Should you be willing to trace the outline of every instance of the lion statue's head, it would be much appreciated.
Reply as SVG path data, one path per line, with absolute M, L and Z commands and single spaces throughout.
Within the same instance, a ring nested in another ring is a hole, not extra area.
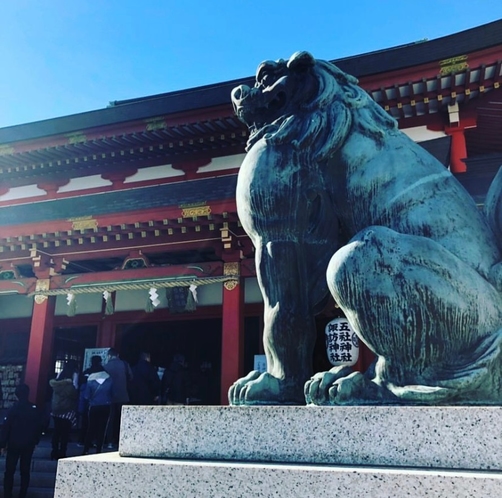
M 326 160 L 342 145 L 351 130 L 360 132 L 380 142 L 386 129 L 394 129 L 397 125 L 394 119 L 381 109 L 358 84 L 357 79 L 345 73 L 329 62 L 315 59 L 309 52 L 295 52 L 289 60 L 267 61 L 260 64 L 257 70 L 255 86 L 251 88 L 245 85 L 237 86 L 232 92 L 232 101 L 236 115 L 250 128 L 250 135 L 247 146 L 247 151 L 261 138 L 272 144 L 290 144 L 301 150 L 309 150 L 312 158 L 318 161 Z

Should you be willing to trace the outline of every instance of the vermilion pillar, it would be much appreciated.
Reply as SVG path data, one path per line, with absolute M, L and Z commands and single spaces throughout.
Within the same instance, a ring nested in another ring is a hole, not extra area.
M 243 348 L 244 322 L 243 318 L 244 300 L 244 283 L 240 276 L 240 263 L 225 263 L 224 270 L 224 274 L 236 276 L 236 280 L 225 282 L 223 288 L 223 307 L 222 330 L 221 385 L 221 393 L 220 398 L 221 404 L 228 404 L 228 389 L 243 373 Z
M 54 330 L 53 326 L 56 297 L 36 296 L 33 309 L 27 360 L 25 375 L 25 382 L 30 386 L 30 400 L 35 402 L 38 406 L 42 406 L 45 402 L 45 397 L 47 390 L 47 384 L 52 363 L 52 350 L 54 335 Z
M 467 171 L 466 165 L 463 161 L 467 156 L 466 141 L 464 133 L 465 127 L 447 127 L 445 130 L 447 134 L 451 136 L 450 159 L 450 169 L 452 173 L 461 173 Z
M 467 147 L 465 133 L 466 129 L 477 127 L 477 116 L 464 110 L 459 110 L 458 104 L 449 104 L 448 109 L 449 125 L 445 125 L 438 123 L 433 123 L 426 128 L 433 131 L 443 131 L 451 137 L 450 152 L 450 171 L 453 173 L 462 173 L 467 171 L 467 167 L 464 161 L 467 157 Z

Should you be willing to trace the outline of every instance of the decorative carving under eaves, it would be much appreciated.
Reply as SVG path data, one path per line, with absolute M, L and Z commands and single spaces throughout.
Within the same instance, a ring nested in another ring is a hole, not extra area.
M 223 283 L 226 290 L 230 291 L 236 288 L 238 284 L 238 280 L 240 276 L 240 264 L 237 262 L 231 262 L 229 263 L 224 263 L 223 272 L 224 276 L 235 277 L 235 279 L 229 280 Z
M 209 216 L 211 213 L 211 207 L 209 206 L 199 206 L 197 207 L 189 207 L 182 209 L 182 217 L 184 218 L 188 218 L 202 216 Z
M 44 292 L 49 290 L 50 286 L 50 279 L 38 279 L 36 283 L 35 293 L 36 292 Z M 41 304 L 47 299 L 47 295 L 35 294 L 34 299 L 36 304 Z
M 98 226 L 98 221 L 90 216 L 82 216 L 84 217 L 71 218 L 67 220 L 72 223 L 72 229 L 75 230 L 96 229 Z

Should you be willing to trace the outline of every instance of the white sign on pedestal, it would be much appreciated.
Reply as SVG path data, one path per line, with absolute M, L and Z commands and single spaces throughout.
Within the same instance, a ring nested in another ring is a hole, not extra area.
M 342 366 L 340 365 L 350 366 L 354 365 L 357 361 L 359 357 L 359 341 L 357 335 L 352 329 L 347 319 L 343 318 L 337 318 L 332 320 L 327 324 L 325 329 L 326 341 L 326 348 L 328 359 L 333 366 Z

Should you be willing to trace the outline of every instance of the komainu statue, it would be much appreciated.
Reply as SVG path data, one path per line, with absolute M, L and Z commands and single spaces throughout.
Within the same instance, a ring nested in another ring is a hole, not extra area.
M 330 63 L 314 59 L 309 53 L 299 52 L 286 61 L 266 61 L 258 67 L 255 87 L 239 86 L 231 94 L 236 114 L 250 129 L 247 153 L 240 170 L 237 188 L 238 217 L 255 245 L 258 281 L 264 298 L 264 344 L 267 361 L 267 373 L 253 372 L 235 382 L 229 391 L 230 404 L 410 404 L 501 404 L 502 282 L 500 237 L 502 221 L 502 173 L 492 182 L 484 213 L 445 167 L 396 128 L 396 122 L 357 85 L 357 80 Z M 366 373 L 354 372 L 343 366 L 312 376 L 312 353 L 316 336 L 314 317 L 325 305 L 330 292 L 363 342 L 375 353 L 377 360 Z

